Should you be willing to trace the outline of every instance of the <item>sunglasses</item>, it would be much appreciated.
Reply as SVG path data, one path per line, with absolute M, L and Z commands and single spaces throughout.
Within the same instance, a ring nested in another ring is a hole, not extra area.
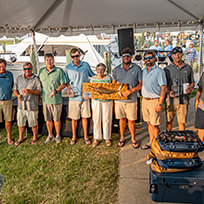
M 151 59 L 153 59 L 153 57 L 151 56 L 147 57 L 144 57 L 144 60 Z
M 130 54 L 126 55 L 125 54 L 121 56 L 124 58 L 127 57 L 131 57 L 131 55 Z
M 32 70 L 32 68 L 22 68 L 25 70 Z
M 81 55 L 75 55 L 73 56 L 72 54 L 71 58 L 77 58 Z

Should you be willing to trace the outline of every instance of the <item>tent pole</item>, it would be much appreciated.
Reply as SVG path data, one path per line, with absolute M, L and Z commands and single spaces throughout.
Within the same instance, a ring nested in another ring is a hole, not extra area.
M 36 31 L 32 30 L 32 34 L 33 44 L 35 54 L 36 62 L 37 69 L 37 73 L 39 73 L 39 67 L 40 69 L 39 62 L 37 51 L 36 42 L 35 36 L 35 32 Z
M 199 79 L 203 71 L 203 58 L 202 54 L 203 54 L 202 50 L 203 46 L 203 23 L 201 20 L 200 29 L 200 44 L 199 48 L 200 46 L 200 51 L 199 56 L 200 54 L 199 63 Z

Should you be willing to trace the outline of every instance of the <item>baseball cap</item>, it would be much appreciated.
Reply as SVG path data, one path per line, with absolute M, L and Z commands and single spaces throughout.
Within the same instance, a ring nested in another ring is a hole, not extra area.
M 181 53 L 183 53 L 183 51 L 181 47 L 174 47 L 172 51 L 172 54 L 174 54 L 178 52 Z

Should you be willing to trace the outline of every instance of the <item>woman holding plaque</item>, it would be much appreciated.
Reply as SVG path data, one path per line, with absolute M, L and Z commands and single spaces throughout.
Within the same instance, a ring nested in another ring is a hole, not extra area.
M 103 137 L 106 142 L 106 146 L 111 146 L 111 133 L 112 121 L 112 117 L 113 101 L 111 100 L 96 99 L 92 99 L 92 111 L 93 117 L 92 115 L 93 121 L 93 132 L 94 138 L 93 147 L 96 147 L 99 143 L 99 142 Z M 99 63 L 96 68 L 97 74 L 98 75 L 93 76 L 90 80 L 91 83 L 110 83 L 113 81 L 112 80 L 111 76 L 105 74 L 105 71 L 106 67 L 103 63 Z M 102 128 L 103 130 L 103 136 L 102 133 Z

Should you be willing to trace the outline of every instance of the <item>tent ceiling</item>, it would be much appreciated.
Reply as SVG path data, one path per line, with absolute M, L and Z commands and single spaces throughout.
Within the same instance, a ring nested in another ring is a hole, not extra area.
M 197 28 L 199 22 L 204 20 L 204 0 L 121 0 L 5 0 L 0 0 L 1 11 L 0 26 L 0 35 L 21 35 L 27 33 L 32 29 L 42 33 L 57 35 L 64 33 L 67 35 L 77 34 L 82 32 L 88 34 L 103 32 L 115 33 L 118 28 L 133 26 L 136 32 L 145 30 L 160 31 L 168 29 L 169 30 L 180 30 L 188 28 L 193 29 Z

